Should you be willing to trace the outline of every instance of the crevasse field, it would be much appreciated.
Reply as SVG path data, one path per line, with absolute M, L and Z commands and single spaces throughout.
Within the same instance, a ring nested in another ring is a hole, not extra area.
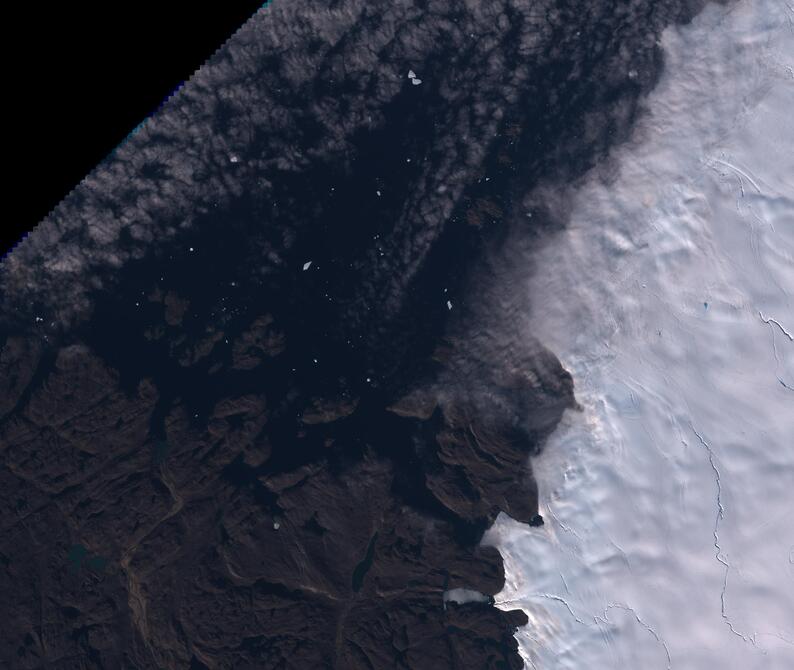
M 630 141 L 613 153 L 607 180 L 595 173 L 569 195 L 573 210 L 569 225 L 538 253 L 530 286 L 533 329 L 573 375 L 582 410 L 570 412 L 534 463 L 546 525 L 533 529 L 501 516 L 485 538 L 504 554 L 508 582 L 496 601 L 505 609 L 524 608 L 531 622 L 517 633 L 527 668 L 700 668 L 781 670 L 794 667 L 794 228 L 794 7 L 786 0 L 749 0 L 725 7 L 710 5 L 690 25 L 668 29 L 662 39 L 667 66 Z

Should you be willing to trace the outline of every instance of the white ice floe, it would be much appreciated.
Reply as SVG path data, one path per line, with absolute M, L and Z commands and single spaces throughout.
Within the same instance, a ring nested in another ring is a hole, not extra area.
M 485 540 L 496 544 L 505 558 L 506 586 L 495 599 L 503 609 L 524 608 L 531 620 L 517 635 L 527 668 L 597 668 L 781 670 L 794 667 L 794 304 L 794 11 L 778 0 L 755 0 L 708 7 L 690 25 L 668 28 L 662 37 L 667 66 L 631 141 L 613 153 L 617 174 L 607 184 L 594 175 L 572 195 L 573 213 L 568 227 L 538 252 L 532 284 L 534 331 L 572 373 L 582 410 L 569 413 L 534 463 L 546 525 L 533 529 L 501 515 Z
M 312 265 L 312 261 L 308 261 L 303 264 L 303 271 L 307 271 L 311 266 Z

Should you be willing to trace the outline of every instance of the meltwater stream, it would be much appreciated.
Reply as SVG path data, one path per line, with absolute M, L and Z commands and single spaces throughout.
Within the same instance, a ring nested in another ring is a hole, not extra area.
M 794 8 L 779 0 L 708 6 L 690 25 L 667 29 L 662 40 L 667 67 L 630 142 L 613 152 L 612 164 L 572 190 L 572 214 L 568 226 L 541 250 L 529 289 L 533 296 L 532 328 L 574 376 L 581 411 L 571 411 L 534 464 L 546 525 L 531 529 L 502 515 L 486 537 L 504 556 L 508 583 L 496 600 L 506 609 L 523 607 L 531 622 L 517 633 L 527 668 L 659 668 L 782 669 L 794 666 L 794 221 Z

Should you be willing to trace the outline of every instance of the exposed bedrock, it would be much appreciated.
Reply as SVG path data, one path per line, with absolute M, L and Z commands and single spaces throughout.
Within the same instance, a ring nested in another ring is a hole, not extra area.
M 81 183 L 0 265 L 0 576 L 0 615 L 7 624 L 0 642 L 1 664 L 16 668 L 521 668 L 513 631 L 527 619 L 477 598 L 459 602 L 443 595 L 457 588 L 491 597 L 505 580 L 499 553 L 478 543 L 499 511 L 536 524 L 537 494 L 528 462 L 574 398 L 570 377 L 526 328 L 525 251 L 565 221 L 564 198 L 554 199 L 555 185 L 573 182 L 603 159 L 628 133 L 662 65 L 656 38 L 669 22 L 687 20 L 700 3 L 344 0 L 334 2 L 274 0 L 241 29 L 160 111 Z

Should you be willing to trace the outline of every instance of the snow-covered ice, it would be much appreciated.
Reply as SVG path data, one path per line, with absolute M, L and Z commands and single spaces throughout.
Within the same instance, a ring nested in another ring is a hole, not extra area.
M 516 633 L 527 668 L 702 668 L 775 670 L 794 667 L 794 281 L 794 10 L 781 0 L 755 0 L 722 7 L 710 4 L 690 25 L 671 28 L 663 34 L 666 68 L 630 141 L 613 152 L 612 180 L 593 174 L 572 192 L 573 211 L 569 225 L 538 253 L 531 283 L 533 329 L 573 375 L 582 410 L 570 412 L 534 462 L 546 525 L 534 529 L 501 516 L 486 536 L 505 556 L 506 587 L 495 599 L 502 608 L 527 610 L 531 623 Z

